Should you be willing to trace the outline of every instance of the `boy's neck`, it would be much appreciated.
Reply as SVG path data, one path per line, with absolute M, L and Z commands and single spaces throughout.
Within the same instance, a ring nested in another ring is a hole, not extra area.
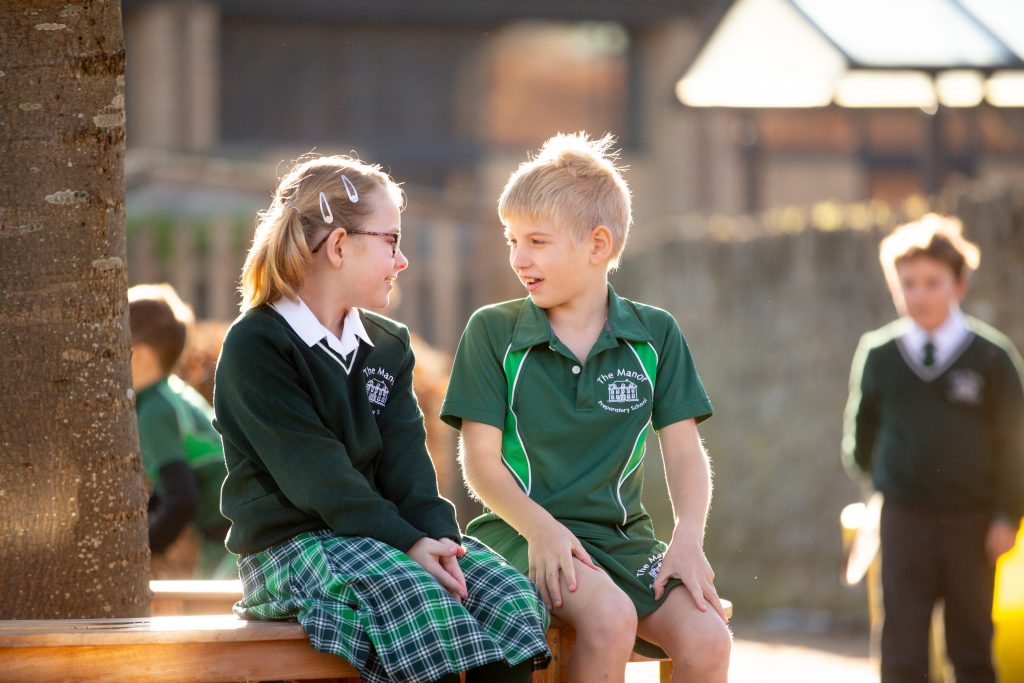
M 914 320 L 912 320 L 917 327 L 929 335 L 935 334 L 956 319 L 963 319 L 964 317 L 958 306 L 950 308 L 946 316 L 939 322 L 932 327 L 928 327 Z
M 156 375 L 151 375 L 140 378 L 137 383 L 133 381 L 133 389 L 136 393 L 147 389 L 159 383 L 169 377 L 169 374 L 162 373 L 162 371 L 158 371 Z
M 554 333 L 573 353 L 581 362 L 585 362 L 593 345 L 597 341 L 608 315 L 607 281 L 599 287 L 595 286 L 589 287 L 565 303 L 545 310 Z
M 608 305 L 607 280 L 589 287 L 564 303 L 544 310 L 553 326 L 575 329 L 586 328 L 596 320 L 602 324 L 607 317 Z

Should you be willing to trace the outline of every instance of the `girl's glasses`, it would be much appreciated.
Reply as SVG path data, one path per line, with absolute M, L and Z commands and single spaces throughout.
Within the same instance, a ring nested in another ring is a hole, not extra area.
M 390 244 L 392 252 L 392 257 L 395 258 L 400 247 L 401 232 L 389 232 L 367 231 L 351 229 L 345 229 L 348 234 L 369 235 L 385 238 Z M 317 253 L 322 247 L 332 232 L 328 232 L 317 244 L 310 252 Z

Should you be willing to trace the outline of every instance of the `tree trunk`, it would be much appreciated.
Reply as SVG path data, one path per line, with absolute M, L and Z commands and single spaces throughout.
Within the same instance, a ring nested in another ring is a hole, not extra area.
M 76 3 L 30 0 L 7 0 L 0 15 L 0 619 L 140 616 L 148 613 L 148 556 L 145 497 L 131 387 L 127 320 L 123 173 L 125 129 L 123 94 L 125 57 L 119 1 L 88 0 Z

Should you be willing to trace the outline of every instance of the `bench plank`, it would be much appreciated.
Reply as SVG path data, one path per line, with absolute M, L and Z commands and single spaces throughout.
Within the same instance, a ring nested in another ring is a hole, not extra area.
M 201 617 L 165 617 L 130 619 L 22 620 L 0 621 L 0 670 L 4 681 L 34 683 L 41 680 L 83 681 L 121 681 L 128 680 L 210 682 L 270 679 L 339 679 L 358 680 L 356 672 L 343 658 L 313 650 L 301 625 L 295 622 L 245 622 L 232 615 Z

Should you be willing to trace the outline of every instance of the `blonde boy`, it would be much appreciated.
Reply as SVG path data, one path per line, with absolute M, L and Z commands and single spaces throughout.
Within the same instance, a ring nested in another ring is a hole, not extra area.
M 713 412 L 677 323 L 668 312 L 620 298 L 608 283 L 607 273 L 618 264 L 631 223 L 630 192 L 615 163 L 611 137 L 593 140 L 584 134 L 554 136 L 512 175 L 497 205 L 510 247 L 510 263 L 529 297 L 482 308 L 471 317 L 457 353 L 441 418 L 462 431 L 463 467 L 468 484 L 489 510 L 467 528 L 535 581 L 552 613 L 576 627 L 577 641 L 570 672 L 571 681 L 622 681 L 627 660 L 639 636 L 641 647 L 659 646 L 675 661 L 675 681 L 725 682 L 731 640 L 702 543 L 711 490 L 709 465 L 695 425 Z M 658 542 L 642 502 L 644 441 L 651 426 L 659 433 L 676 520 L 670 545 Z
M 1024 402 L 1020 358 L 1010 340 L 990 327 L 961 313 L 959 303 L 966 294 L 968 275 L 979 265 L 979 248 L 963 238 L 961 222 L 954 218 L 932 214 L 900 227 L 880 243 L 880 258 L 896 307 L 904 317 L 862 337 L 852 367 L 844 444 L 845 463 L 856 477 L 870 475 L 874 488 L 886 496 L 881 515 L 882 584 L 885 619 L 882 630 L 881 682 L 927 681 L 929 668 L 928 635 L 934 603 L 944 600 L 946 647 L 960 683 L 993 683 L 996 679 L 991 659 L 993 585 L 995 560 L 1014 545 L 1018 523 L 1024 511 Z

